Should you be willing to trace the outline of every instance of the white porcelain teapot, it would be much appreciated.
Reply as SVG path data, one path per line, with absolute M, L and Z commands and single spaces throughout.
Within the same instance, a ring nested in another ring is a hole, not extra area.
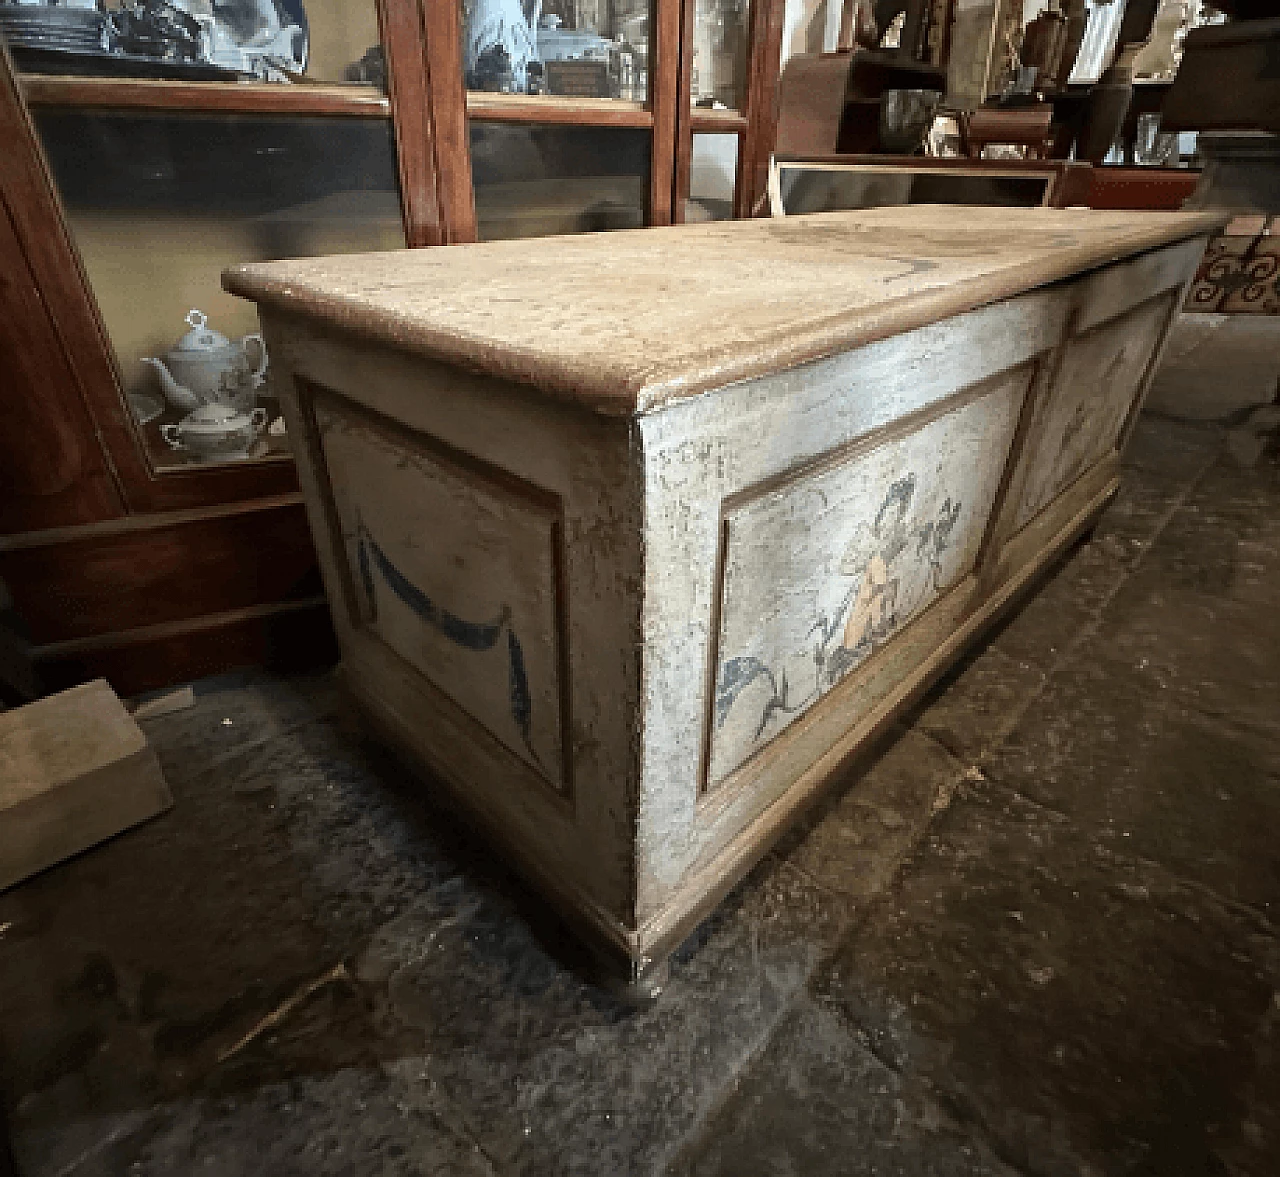
M 177 411 L 190 412 L 207 404 L 224 404 L 246 410 L 252 403 L 255 391 L 264 383 L 269 358 L 260 334 L 249 334 L 234 342 L 221 333 L 209 327 L 207 316 L 193 308 L 184 318 L 191 328 L 162 359 L 143 357 L 141 362 L 150 364 L 156 369 L 165 398 Z M 249 349 L 253 344 L 258 348 L 258 361 L 255 366 L 249 359 Z

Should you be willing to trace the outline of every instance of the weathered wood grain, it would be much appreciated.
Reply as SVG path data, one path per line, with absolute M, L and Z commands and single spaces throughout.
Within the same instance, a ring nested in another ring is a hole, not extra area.
M 1210 232 L 1226 222 L 1223 213 L 1106 213 L 1072 210 L 913 206 L 770 220 L 713 223 L 628 232 L 259 264 L 228 269 L 222 278 L 227 290 L 416 354 L 539 388 L 550 396 L 609 414 L 628 416 L 735 382 L 853 348 L 1175 241 Z
M 152 748 L 117 696 L 104 681 L 98 680 L 0 714 L 0 891 L 170 808 L 173 801 Z
M 1148 301 L 1127 314 L 1075 337 L 1066 348 L 1051 402 L 1025 464 L 1029 475 L 1015 516 L 1015 527 L 1020 527 L 1115 446 L 1161 336 L 1161 329 L 1173 311 L 1171 294 Z
M 726 543 L 710 734 L 709 788 L 715 785 L 808 709 L 957 581 L 974 564 L 1016 422 L 1027 379 L 1014 375 L 980 397 L 900 438 L 886 441 L 837 464 L 798 477 L 760 497 L 735 505 L 725 518 Z

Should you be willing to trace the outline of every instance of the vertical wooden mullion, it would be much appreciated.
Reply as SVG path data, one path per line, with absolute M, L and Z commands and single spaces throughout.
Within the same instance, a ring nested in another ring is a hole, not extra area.
M 749 194 L 752 174 L 752 167 L 748 152 L 749 135 L 746 130 L 738 133 L 737 161 L 735 175 L 734 206 L 734 217 L 745 218 L 751 215 Z
M 690 195 L 692 142 L 693 137 L 691 84 L 696 12 L 696 0 L 683 0 L 681 18 L 680 62 L 677 80 L 677 110 L 675 154 L 672 195 L 673 223 L 684 223 L 685 209 Z
M 389 93 L 397 152 L 406 243 L 411 247 L 439 245 L 476 240 L 476 229 L 462 68 L 458 5 L 455 0 L 377 0 L 382 40 L 388 64 Z
M 418 0 L 422 14 L 422 23 L 431 106 L 430 110 L 434 151 L 435 178 L 444 243 L 476 242 L 477 232 L 465 88 L 461 52 L 460 6 L 456 0 Z
M 149 474 L 140 441 L 127 418 L 112 352 L 62 208 L 61 200 L 18 84 L 15 69 L 6 47 L 0 42 L 0 137 L 6 145 L 0 172 L 0 200 L 11 222 L 15 243 L 21 243 L 26 265 L 46 310 L 61 354 L 47 362 L 53 385 L 46 411 L 85 413 L 97 436 L 84 440 L 100 445 L 105 478 L 100 481 L 90 517 L 111 518 L 127 512 L 132 494 L 144 499 Z M 8 294 L 1 276 L 0 295 Z M 6 384 L 0 395 L 13 394 Z
M 431 94 L 423 27 L 417 0 L 377 0 L 381 38 L 388 69 L 388 87 L 397 155 L 403 220 L 407 245 L 411 247 L 442 244 L 447 240 L 437 184 Z
M 679 118 L 682 35 L 682 14 L 686 0 L 655 0 L 651 17 L 653 31 L 650 67 L 650 105 L 652 116 L 650 183 L 646 221 L 651 225 L 670 225 L 673 221 L 673 202 Z
M 747 120 L 747 129 L 740 143 L 738 191 L 736 197 L 736 214 L 741 217 L 756 216 L 764 199 L 768 176 L 768 163 L 775 142 L 778 116 L 777 91 L 785 1 L 781 0 L 751 0 L 751 27 L 743 114 Z

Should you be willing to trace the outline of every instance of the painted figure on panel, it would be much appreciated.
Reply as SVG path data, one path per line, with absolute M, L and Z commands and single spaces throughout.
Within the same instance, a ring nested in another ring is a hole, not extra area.
M 776 671 L 754 656 L 731 658 L 723 664 L 717 686 L 716 711 L 717 724 L 723 724 L 739 695 L 759 680 L 767 685 L 755 734 L 758 741 L 776 713 L 795 713 L 807 707 L 893 634 L 902 619 L 912 616 L 929 592 L 943 589 L 943 559 L 962 508 L 947 494 L 932 516 L 924 520 L 911 514 L 917 491 L 917 476 L 910 472 L 890 485 L 871 522 L 860 526 L 846 548 L 837 571 L 853 580 L 832 616 L 819 615 L 808 632 L 813 639 L 813 682 L 800 698 L 794 696 L 784 668 Z
M 863 552 L 865 541 L 862 536 L 855 537 L 841 561 L 840 573 L 860 577 L 844 631 L 842 647 L 851 651 L 883 638 L 892 628 L 900 580 L 891 570 L 907 543 L 907 515 L 915 489 L 915 475 L 908 475 L 893 484 L 878 510 L 872 529 L 871 542 L 875 547 L 868 559 Z

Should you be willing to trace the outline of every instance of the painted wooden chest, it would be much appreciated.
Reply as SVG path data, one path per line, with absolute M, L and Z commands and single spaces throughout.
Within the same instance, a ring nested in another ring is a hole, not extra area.
M 246 266 L 223 276 L 228 289 L 257 301 L 342 648 L 348 686 L 379 728 L 418 761 L 589 938 L 642 985 L 848 755 L 914 699 L 1091 522 L 1117 488 L 1119 457 L 1216 214 L 912 207 Z

